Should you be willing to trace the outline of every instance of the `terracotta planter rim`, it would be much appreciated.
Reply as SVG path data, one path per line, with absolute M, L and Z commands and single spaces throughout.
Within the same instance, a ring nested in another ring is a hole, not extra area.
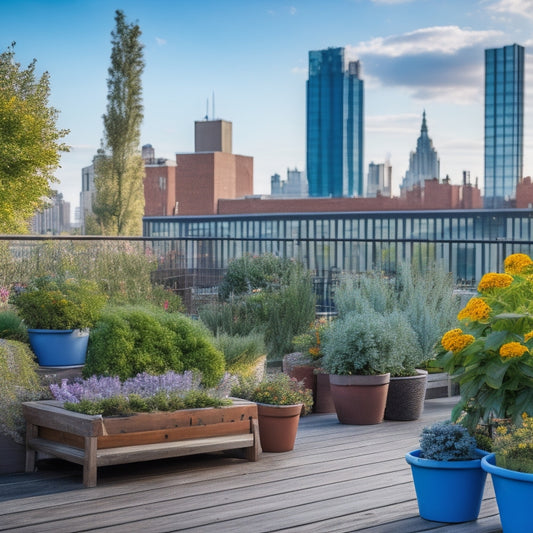
M 296 406 L 302 407 L 303 405 L 303 403 L 293 404 L 284 405 L 276 404 L 269 404 L 258 402 L 254 402 L 259 406 L 263 406 L 275 408 L 281 408 L 298 407 Z
M 346 375 L 330 374 L 330 384 L 338 386 L 342 386 L 359 385 L 364 386 L 387 385 L 390 381 L 390 373 L 383 374 L 363 375 L 356 374 L 352 375 Z

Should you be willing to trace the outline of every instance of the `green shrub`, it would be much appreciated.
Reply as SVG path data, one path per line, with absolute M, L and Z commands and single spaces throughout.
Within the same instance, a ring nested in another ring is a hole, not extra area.
M 7 310 L 0 313 L 0 338 L 6 339 L 17 340 L 23 342 L 28 342 L 28 337 L 27 330 L 22 321 L 22 319 L 13 311 Z
M 123 306 L 125 307 L 109 307 L 104 310 L 100 319 L 91 331 L 86 365 L 83 370 L 84 377 L 95 375 L 118 376 L 123 380 L 143 372 L 154 374 L 161 374 L 171 370 L 178 372 L 196 369 L 202 373 L 204 385 L 213 386 L 224 374 L 224 357 L 214 346 L 209 332 L 199 323 L 179 313 L 169 313 L 154 307 Z
M 41 385 L 37 371 L 38 366 L 28 345 L 17 341 L 0 339 L 0 432 L 12 438 L 16 442 L 24 444 L 25 423 L 22 411 L 21 403 L 25 401 L 37 400 L 46 397 L 46 393 Z

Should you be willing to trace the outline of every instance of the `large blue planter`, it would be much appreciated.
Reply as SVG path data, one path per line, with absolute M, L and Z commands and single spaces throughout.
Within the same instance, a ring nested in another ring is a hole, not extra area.
M 28 329 L 30 345 L 38 360 L 39 366 L 60 367 L 79 366 L 85 364 L 89 337 L 89 330 L 52 330 Z
M 495 454 L 490 454 L 482 459 L 482 465 L 483 470 L 490 473 L 492 478 L 502 526 L 504 533 L 533 533 L 533 520 L 531 510 L 531 506 L 533 502 L 533 474 L 510 470 L 496 466 Z
M 479 459 L 460 461 L 438 461 L 426 459 L 420 457 L 421 450 L 417 449 L 406 454 L 405 459 L 411 466 L 420 515 L 424 519 L 433 521 L 455 523 L 476 520 L 479 514 L 486 477 L 486 473 L 481 467 L 481 457 L 487 453 L 477 449 Z

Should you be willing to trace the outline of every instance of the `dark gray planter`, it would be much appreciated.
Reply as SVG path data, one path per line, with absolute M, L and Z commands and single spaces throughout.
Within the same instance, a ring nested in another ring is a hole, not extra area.
M 428 372 L 424 370 L 417 370 L 417 375 L 405 377 L 391 377 L 390 381 L 384 418 L 388 420 L 407 421 L 412 420 L 416 420 L 421 416 L 423 409 L 426 392 L 427 380 Z

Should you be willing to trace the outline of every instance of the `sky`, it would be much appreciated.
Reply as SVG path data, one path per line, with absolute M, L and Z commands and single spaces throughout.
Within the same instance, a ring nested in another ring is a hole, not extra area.
M 64 0 L 0 0 L 0 50 L 15 42 L 15 59 L 25 67 L 35 58 L 38 73 L 49 71 L 51 88 L 50 104 L 60 111 L 58 127 L 71 130 L 65 140 L 72 150 L 62 155 L 56 187 L 71 204 L 72 214 L 79 203 L 82 167 L 90 165 L 103 136 L 103 119 L 107 102 L 107 70 L 109 66 L 115 10 L 124 10 L 127 21 L 140 24 L 146 66 L 142 78 L 144 114 L 140 145 L 152 144 L 157 156 L 175 160 L 175 154 L 194 152 L 194 122 L 209 117 L 233 122 L 233 153 L 254 157 L 254 194 L 270 194 L 270 176 L 277 172 L 285 180 L 287 168 L 305 170 L 306 150 L 306 82 L 308 75 L 308 51 L 344 46 L 350 58 L 360 59 L 365 90 L 364 125 L 364 174 L 370 162 L 381 163 L 388 159 L 392 166 L 393 192 L 397 194 L 420 132 L 422 114 L 425 110 L 429 133 L 440 159 L 441 178 L 449 176 L 452 183 L 461 184 L 463 169 L 483 188 L 484 96 L 484 50 L 516 43 L 526 47 L 524 143 L 524 175 L 533 175 L 533 0 Z

